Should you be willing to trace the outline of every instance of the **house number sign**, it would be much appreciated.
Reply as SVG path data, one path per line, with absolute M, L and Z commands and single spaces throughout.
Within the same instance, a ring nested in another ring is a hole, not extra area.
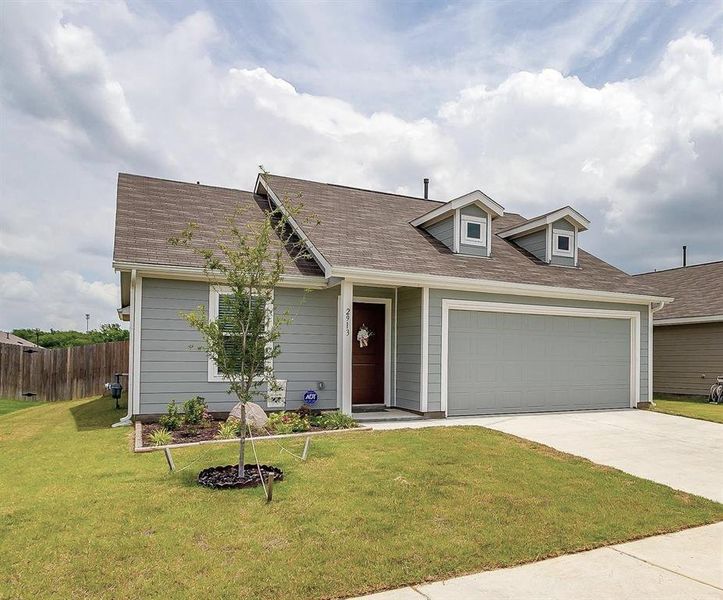
M 346 336 L 350 336 L 351 332 L 351 309 L 347 308 L 345 312 L 345 334 Z

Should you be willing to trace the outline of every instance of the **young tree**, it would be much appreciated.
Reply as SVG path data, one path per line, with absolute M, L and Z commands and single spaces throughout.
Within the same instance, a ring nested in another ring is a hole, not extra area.
M 301 205 L 289 206 L 284 211 L 278 208 L 266 212 L 261 222 L 242 226 L 238 224 L 239 211 L 229 219 L 211 248 L 194 244 L 194 236 L 198 224 L 190 223 L 180 236 L 169 240 L 172 245 L 191 247 L 195 253 L 203 259 L 205 272 L 211 286 L 226 288 L 220 298 L 218 319 L 210 320 L 204 306 L 183 315 L 187 322 L 200 333 L 203 341 L 197 348 L 207 353 L 216 363 L 218 371 L 229 384 L 229 393 L 234 393 L 241 404 L 240 435 L 238 478 L 245 478 L 244 452 L 247 424 L 245 403 L 278 387 L 270 364 L 280 353 L 278 342 L 283 327 L 292 321 L 288 311 L 272 314 L 274 289 L 282 279 L 287 261 L 298 261 L 310 258 L 304 245 L 296 236 L 289 224 L 290 217 L 298 214 Z

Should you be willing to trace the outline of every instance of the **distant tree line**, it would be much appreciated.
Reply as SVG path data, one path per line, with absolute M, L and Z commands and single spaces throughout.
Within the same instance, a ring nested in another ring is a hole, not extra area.
M 69 330 L 62 331 L 53 329 L 46 331 L 38 329 L 26 328 L 14 329 L 11 333 L 46 348 L 77 346 L 100 343 L 129 340 L 129 331 L 121 328 L 119 324 L 102 324 L 99 328 L 88 332 Z

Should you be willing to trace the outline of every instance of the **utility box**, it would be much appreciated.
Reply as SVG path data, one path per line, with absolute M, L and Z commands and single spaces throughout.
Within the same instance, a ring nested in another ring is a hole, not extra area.
M 286 396 L 287 380 L 276 380 L 275 384 L 272 387 L 267 394 L 267 408 L 284 408 L 286 404 Z

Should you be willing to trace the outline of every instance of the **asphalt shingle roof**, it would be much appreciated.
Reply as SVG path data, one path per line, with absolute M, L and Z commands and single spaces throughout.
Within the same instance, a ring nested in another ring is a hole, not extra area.
M 334 267 L 360 268 L 499 281 L 624 293 L 658 295 L 656 290 L 583 250 L 579 250 L 579 268 L 567 268 L 549 265 L 536 259 L 513 243 L 494 235 L 492 245 L 492 256 L 488 259 L 455 254 L 428 233 L 410 225 L 410 221 L 432 209 L 438 202 L 424 199 L 271 175 L 266 175 L 266 181 L 280 200 L 303 203 L 303 213 L 317 216 L 322 223 L 306 232 L 312 243 Z M 493 234 L 525 222 L 525 218 L 514 212 L 493 220 Z
M 172 266 L 203 267 L 203 260 L 188 247 L 173 247 L 168 240 L 174 236 L 178 236 L 191 221 L 199 224 L 193 242 L 206 247 L 212 247 L 220 229 L 226 225 L 226 219 L 238 210 L 237 223 L 241 226 L 260 222 L 268 203 L 266 198 L 239 190 L 165 180 L 121 173 L 118 178 L 117 203 L 113 261 L 122 262 Z M 289 259 L 286 266 L 288 274 L 322 276 L 322 271 L 313 260 L 293 261 Z
M 717 315 L 723 315 L 723 261 L 715 262 L 635 275 L 636 280 L 660 289 L 666 295 L 675 297 L 675 301 L 654 314 L 654 319 L 705 317 Z
M 303 206 L 299 220 L 312 243 L 334 268 L 357 268 L 528 284 L 632 294 L 664 295 L 657 286 L 629 275 L 581 249 L 579 253 L 579 268 L 564 268 L 543 263 L 511 242 L 498 237 L 496 233 L 525 222 L 525 217 L 510 212 L 494 220 L 492 257 L 484 258 L 457 255 L 425 231 L 412 226 L 410 222 L 441 203 L 432 200 L 271 175 L 265 175 L 269 188 L 284 202 L 301 202 Z M 118 187 L 114 255 L 114 262 L 176 266 L 203 267 L 202 260 L 187 248 L 170 246 L 168 238 L 177 235 L 192 221 L 198 224 L 196 239 L 203 245 L 210 246 L 228 217 L 240 206 L 243 210 L 240 217 L 241 224 L 258 222 L 268 206 L 266 198 L 246 191 L 165 180 L 121 173 L 118 179 Z M 295 262 L 289 259 L 287 273 L 319 276 L 324 274 L 314 261 Z

